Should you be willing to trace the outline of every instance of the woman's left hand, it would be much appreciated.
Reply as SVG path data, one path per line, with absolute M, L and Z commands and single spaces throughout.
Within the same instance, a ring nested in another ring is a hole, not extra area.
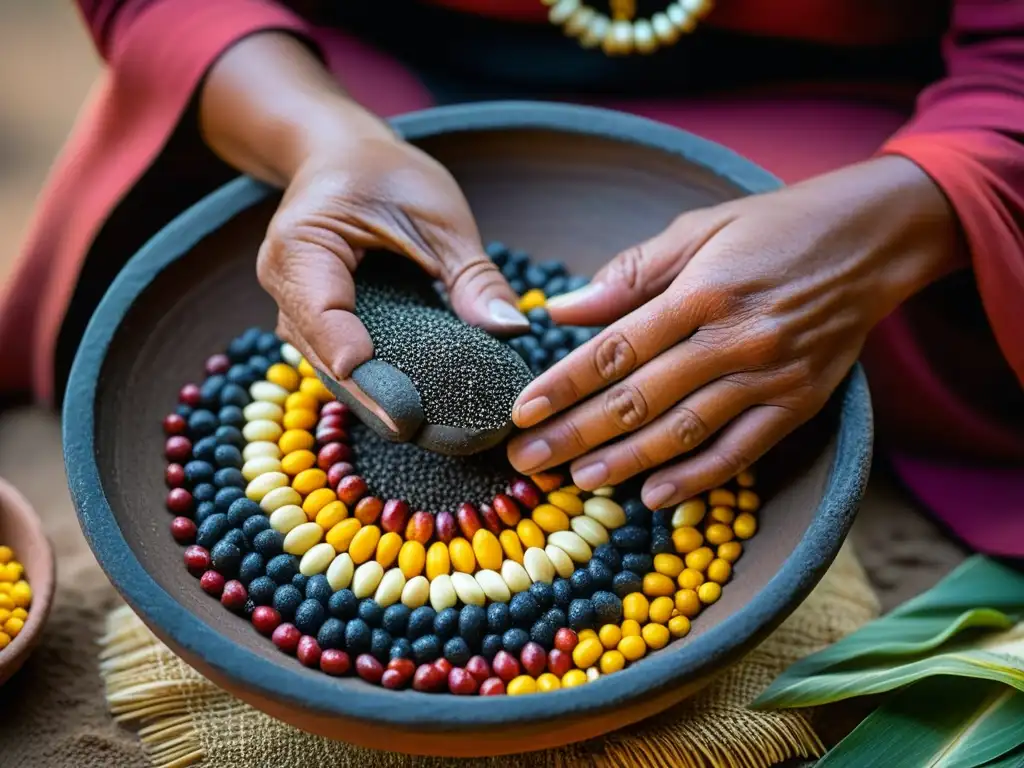
M 730 480 L 821 409 L 857 359 L 870 329 L 911 295 L 956 267 L 963 250 L 954 216 L 939 188 L 915 165 L 901 157 L 882 157 L 773 192 L 682 214 L 660 235 L 617 256 L 582 290 L 548 302 L 554 321 L 570 325 L 612 325 L 529 385 L 514 406 L 513 421 L 527 431 L 512 440 L 507 453 L 516 470 L 532 474 L 571 461 L 572 480 L 584 490 L 619 483 L 636 474 L 666 465 L 646 479 L 641 498 L 650 509 L 666 507 Z

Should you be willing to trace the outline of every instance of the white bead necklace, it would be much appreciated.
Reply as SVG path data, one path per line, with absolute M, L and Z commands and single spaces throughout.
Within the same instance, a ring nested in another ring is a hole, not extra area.
M 713 0 L 674 0 L 661 12 L 655 14 L 649 19 L 635 19 L 635 0 L 611 0 L 612 16 L 603 14 L 579 0 L 541 0 L 545 5 L 550 6 L 549 19 L 552 24 L 562 27 L 567 35 L 577 39 L 584 48 L 601 47 L 607 55 L 624 55 L 632 53 L 651 54 L 659 48 L 673 45 L 683 35 L 694 31 L 698 21 L 709 13 L 713 5 Z

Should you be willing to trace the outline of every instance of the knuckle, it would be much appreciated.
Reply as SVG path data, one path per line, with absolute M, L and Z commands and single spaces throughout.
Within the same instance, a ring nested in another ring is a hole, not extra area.
M 646 257 L 642 245 L 636 245 L 620 253 L 612 265 L 614 273 L 627 289 L 634 290 L 643 285 L 643 268 L 646 261 Z
M 715 451 L 708 456 L 710 482 L 715 485 L 726 482 L 739 474 L 752 464 L 741 452 L 729 450 L 731 451 Z
M 606 382 L 614 381 L 621 378 L 631 371 L 636 364 L 637 356 L 633 347 L 629 341 L 622 333 L 613 332 L 600 341 L 596 348 L 594 355 L 594 362 L 595 370 L 600 379 Z
M 759 365 L 768 365 L 776 363 L 786 355 L 788 343 L 786 336 L 780 324 L 768 319 L 763 319 L 759 324 L 749 343 L 749 349 L 753 362 Z
M 579 427 L 573 419 L 567 419 L 564 423 L 562 430 L 563 441 L 573 450 L 579 452 L 583 452 L 590 449 Z
M 633 385 L 623 384 L 612 389 L 606 398 L 606 415 L 619 429 L 633 430 L 639 427 L 647 420 L 649 408 L 643 393 Z
M 683 406 L 678 406 L 671 415 L 669 425 L 670 438 L 685 452 L 700 444 L 706 437 L 708 433 L 707 425 L 701 416 L 691 409 Z
M 653 467 L 654 463 L 645 451 L 642 446 L 631 440 L 624 446 L 628 454 L 630 462 L 634 471 L 640 471 Z

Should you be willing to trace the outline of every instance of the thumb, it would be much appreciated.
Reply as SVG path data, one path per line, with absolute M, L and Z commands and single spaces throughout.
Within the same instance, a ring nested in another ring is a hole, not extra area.
M 679 216 L 663 231 L 651 239 L 622 251 L 602 268 L 587 286 L 547 300 L 547 308 L 556 323 L 566 325 L 593 326 L 606 325 L 624 316 L 661 293 L 670 285 L 693 256 L 720 227 L 709 227 L 703 211 L 692 211 Z
M 529 327 L 529 320 L 517 309 L 518 297 L 493 261 L 486 254 L 479 242 L 471 243 L 451 243 L 448 247 L 439 248 L 438 256 L 441 267 L 440 277 L 446 287 L 452 307 L 458 316 L 465 322 L 493 333 L 505 335 L 526 332 Z

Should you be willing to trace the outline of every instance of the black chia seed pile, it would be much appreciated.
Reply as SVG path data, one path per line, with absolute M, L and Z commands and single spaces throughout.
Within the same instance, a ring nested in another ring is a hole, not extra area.
M 407 375 L 420 395 L 426 421 L 432 424 L 476 430 L 500 429 L 508 423 L 515 400 L 532 378 L 530 369 L 519 356 L 510 353 L 507 345 L 483 331 L 465 324 L 445 308 L 439 296 L 427 294 L 422 287 L 425 282 L 421 271 L 407 259 L 374 255 L 368 270 L 360 269 L 356 313 L 367 329 L 375 347 L 375 357 L 394 366 Z
M 436 514 L 441 511 L 453 511 L 465 502 L 477 505 L 489 501 L 503 491 L 516 473 L 508 462 L 502 445 L 488 451 L 468 456 L 448 456 L 423 449 L 412 443 L 394 443 L 384 440 L 368 427 L 354 422 L 350 429 L 356 465 L 375 495 L 384 498 L 405 499 L 414 510 L 421 510 Z

